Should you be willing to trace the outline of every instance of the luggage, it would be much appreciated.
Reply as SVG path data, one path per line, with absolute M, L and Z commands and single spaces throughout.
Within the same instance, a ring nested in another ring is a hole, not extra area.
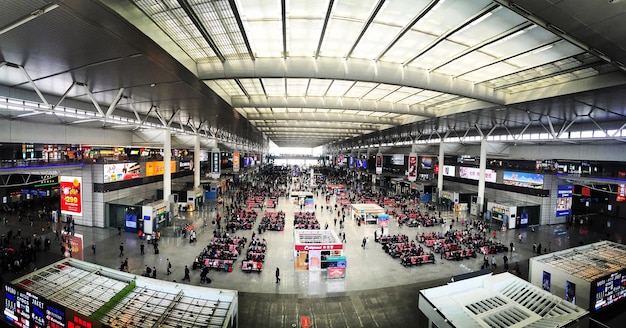
M 229 272 L 229 265 L 225 264 L 227 265 L 224 265 L 224 270 L 225 272 Z
M 233 271 L 233 267 L 232 266 L 228 266 L 227 272 L 232 272 Z

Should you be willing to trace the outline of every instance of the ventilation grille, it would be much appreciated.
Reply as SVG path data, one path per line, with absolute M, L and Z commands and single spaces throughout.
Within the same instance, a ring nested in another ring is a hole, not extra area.
M 490 298 L 473 303 L 466 306 L 467 309 L 476 315 L 487 312 L 499 307 L 506 305 L 507 303 L 505 300 L 497 296 Z
M 483 322 L 486 323 L 489 327 L 498 328 L 505 328 L 513 326 L 529 318 L 530 316 L 529 314 L 518 308 L 513 306 L 500 309 L 499 310 L 487 315 L 482 318 Z

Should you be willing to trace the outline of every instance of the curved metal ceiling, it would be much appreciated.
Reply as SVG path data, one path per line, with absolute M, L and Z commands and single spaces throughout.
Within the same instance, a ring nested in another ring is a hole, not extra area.
M 569 106 L 551 106 L 553 97 L 572 94 L 571 102 L 579 92 L 625 85 L 626 42 L 617 31 L 624 29 L 626 2 L 595 3 L 593 7 L 581 6 L 581 1 L 493 0 L 315 0 L 104 0 L 94 1 L 66 0 L 61 2 L 12 0 L 0 17 L 0 41 L 3 60 L 33 75 L 32 81 L 0 67 L 0 84 L 22 89 L 34 85 L 46 93 L 73 100 L 110 105 L 122 116 L 170 124 L 174 120 L 182 129 L 208 131 L 213 135 L 235 135 L 251 141 L 262 139 L 260 133 L 280 146 L 320 146 L 339 141 L 362 140 L 364 135 L 379 136 L 405 132 L 409 128 L 437 127 L 436 133 L 452 131 L 457 134 L 477 126 L 487 130 L 504 121 L 514 122 L 511 128 L 546 124 L 527 113 L 536 113 L 555 118 L 551 130 L 571 123 Z M 626 108 L 603 108 L 618 116 L 586 115 L 597 122 L 624 116 Z M 67 88 L 75 82 L 83 83 L 90 93 Z

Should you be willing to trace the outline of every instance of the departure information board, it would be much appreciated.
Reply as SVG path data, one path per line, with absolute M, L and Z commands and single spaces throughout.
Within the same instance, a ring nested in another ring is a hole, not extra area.
M 594 283 L 595 289 L 595 298 L 591 299 L 596 301 L 593 307 L 596 311 L 615 303 L 626 296 L 626 270 L 614 273 L 609 276 L 599 280 Z

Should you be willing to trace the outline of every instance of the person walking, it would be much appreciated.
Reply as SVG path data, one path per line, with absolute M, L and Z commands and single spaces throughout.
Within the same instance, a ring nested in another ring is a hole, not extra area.
M 276 279 L 276 283 L 279 283 L 280 281 L 280 271 L 278 267 L 276 267 L 275 275 Z
M 140 255 L 144 255 L 145 253 L 145 246 L 143 242 L 141 242 L 140 247 Z
M 183 281 L 187 280 L 190 281 L 190 277 L 189 273 L 190 273 L 189 269 L 187 265 L 185 265 L 184 274 L 184 278 L 181 280 Z
M 491 262 L 492 269 L 495 269 L 496 267 L 496 260 L 494 255 L 492 255 Z
M 123 250 L 124 252 L 124 244 L 122 243 L 121 242 L 119 248 L 120 252 L 119 257 L 123 257 L 124 255 Z
M 170 261 L 169 258 L 165 261 L 167 261 L 167 265 L 166 263 L 167 269 L 167 275 L 171 275 L 171 268 L 172 266 Z
M 514 250 L 514 243 L 512 242 L 511 241 L 509 251 L 512 253 Z
M 366 242 L 366 237 L 363 237 L 362 244 L 362 248 L 365 248 Z

